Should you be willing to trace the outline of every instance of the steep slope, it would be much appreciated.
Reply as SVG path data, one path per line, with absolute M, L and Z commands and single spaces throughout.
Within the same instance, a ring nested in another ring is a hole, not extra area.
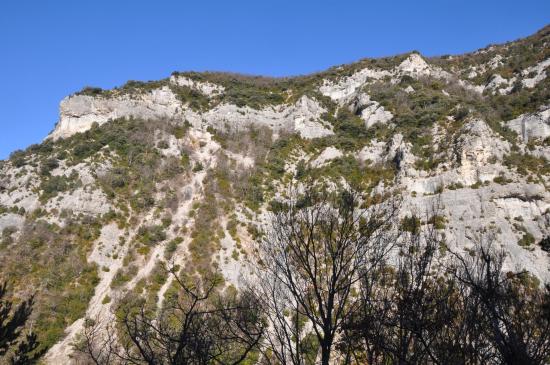
M 172 285 L 164 267 L 175 263 L 192 273 L 216 272 L 227 284 L 239 288 L 254 258 L 254 240 L 258 238 L 269 214 L 270 200 L 291 182 L 310 178 L 327 179 L 365 191 L 365 198 L 374 204 L 393 194 L 403 197 L 402 217 L 417 213 L 425 224 L 433 224 L 446 236 L 447 248 L 468 254 L 482 233 L 492 233 L 508 253 L 507 266 L 525 268 L 544 282 L 550 280 L 550 258 L 538 243 L 550 235 L 550 93 L 550 27 L 528 38 L 464 55 L 426 58 L 416 53 L 381 59 L 368 59 L 309 76 L 279 79 L 216 73 L 176 73 L 164 80 L 146 83 L 132 82 L 113 90 L 87 88 L 61 101 L 60 120 L 45 142 L 14 153 L 0 165 L 0 243 L 1 276 L 14 280 L 17 293 L 23 296 L 37 290 L 34 326 L 43 345 L 50 348 L 45 361 L 52 364 L 68 363 L 74 341 L 82 328 L 85 316 L 109 318 L 118 305 L 140 299 L 157 306 L 171 296 Z

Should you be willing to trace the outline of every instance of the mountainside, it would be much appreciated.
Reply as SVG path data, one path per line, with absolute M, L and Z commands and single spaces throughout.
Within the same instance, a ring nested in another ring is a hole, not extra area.
M 308 76 L 275 78 L 218 73 L 175 72 L 167 79 L 149 82 L 132 81 L 111 91 L 88 87 L 61 101 L 59 122 L 43 143 L 13 153 L 8 160 L 0 162 L 0 277 L 12 280 L 17 297 L 25 297 L 37 290 L 33 326 L 43 346 L 49 348 L 44 361 L 51 364 L 69 363 L 73 344 L 87 317 L 108 316 L 122 302 L 141 299 L 159 306 L 173 293 L 173 279 L 162 269 L 171 262 L 199 275 L 214 270 L 226 284 L 239 288 L 255 257 L 254 242 L 261 236 L 271 208 L 270 202 L 291 183 L 313 178 L 342 184 L 363 192 L 369 203 L 380 203 L 392 195 L 402 197 L 401 217 L 415 213 L 445 236 L 446 248 L 469 255 L 481 234 L 494 234 L 497 242 L 507 252 L 506 267 L 526 269 L 543 282 L 550 281 L 549 235 L 550 222 L 550 26 L 530 37 L 457 56 L 425 57 L 415 52 L 388 58 L 367 59 Z

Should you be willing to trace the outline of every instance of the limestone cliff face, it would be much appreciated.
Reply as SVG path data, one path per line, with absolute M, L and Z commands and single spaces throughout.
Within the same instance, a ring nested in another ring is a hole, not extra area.
M 389 193 L 403 197 L 402 217 L 416 213 L 426 225 L 435 209 L 443 219 L 438 228 L 451 250 L 467 255 L 483 234 L 493 234 L 498 245 L 507 252 L 507 269 L 526 269 L 543 281 L 550 282 L 550 257 L 538 243 L 550 234 L 550 100 L 549 91 L 550 53 L 548 29 L 528 39 L 459 56 L 427 58 L 415 53 L 337 67 L 315 75 L 285 79 L 275 79 L 211 73 L 183 73 L 157 82 L 132 84 L 109 91 L 87 90 L 67 97 L 61 102 L 59 122 L 43 143 L 16 154 L 0 165 L 0 261 L 7 263 L 0 274 L 18 275 L 18 289 L 24 293 L 25 282 L 33 282 L 46 293 L 38 299 L 37 322 L 55 329 L 45 361 L 50 364 L 71 363 L 72 345 L 82 329 L 85 317 L 110 316 L 116 303 L 137 291 L 160 307 L 172 282 L 153 283 L 161 267 L 169 263 L 205 265 L 198 261 L 208 251 L 207 263 L 213 265 L 228 283 L 238 288 L 244 278 L 250 278 L 250 264 L 254 259 L 254 241 L 267 222 L 269 201 L 283 192 L 290 181 L 297 183 L 308 174 L 346 185 L 358 184 L 373 201 Z M 53 306 L 78 309 L 47 322 Z M 84 307 L 70 300 L 75 289 Z M 203 240 L 196 230 L 206 231 Z M 33 270 L 21 270 L 28 264 Z
M 60 118 L 54 130 L 48 137 L 52 139 L 65 138 L 79 132 L 83 132 L 91 128 L 94 123 L 102 124 L 117 118 L 135 118 L 149 120 L 167 120 L 186 121 L 190 123 L 197 129 L 212 127 L 219 130 L 223 130 L 229 127 L 235 130 L 243 129 L 249 126 L 265 126 L 277 131 L 296 132 L 305 138 L 312 138 L 321 137 L 332 134 L 330 125 L 321 123 L 320 116 L 327 111 L 315 100 L 304 95 L 293 104 L 289 104 L 266 107 L 258 110 L 252 108 L 223 103 L 205 112 L 197 112 L 178 99 L 172 90 L 167 85 L 144 93 L 122 94 L 107 97 L 103 96 L 73 95 L 66 98 L 60 104 Z M 190 85 L 207 97 L 212 97 L 212 90 L 219 92 L 223 88 L 209 83 L 192 82 L 172 77 L 169 82 L 178 85 Z
M 110 120 L 127 117 L 132 117 L 148 119 L 156 119 L 176 117 L 181 114 L 181 105 L 167 86 L 159 89 L 153 90 L 149 93 L 136 95 L 123 95 L 109 98 L 105 97 L 97 97 L 86 95 L 76 95 L 67 97 L 60 103 L 60 119 L 54 130 L 49 137 L 55 139 L 68 137 L 76 133 L 83 132 L 91 128 L 93 123 L 102 124 Z
M 537 139 L 544 140 L 550 136 L 550 105 L 540 112 L 524 115 L 509 121 L 505 123 L 509 128 L 516 132 L 526 143 L 531 139 Z

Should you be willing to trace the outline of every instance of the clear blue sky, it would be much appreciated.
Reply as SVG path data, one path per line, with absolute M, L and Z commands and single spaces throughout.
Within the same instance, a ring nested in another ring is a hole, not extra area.
M 362 58 L 396 54 L 415 49 L 426 55 L 459 53 L 529 35 L 550 22 L 550 0 L 454 0 L 358 1 L 292 0 L 148 1 L 96 0 L 92 1 L 58 0 L 0 0 L 0 158 L 6 158 L 11 151 L 41 141 L 54 126 L 57 119 L 59 100 L 87 85 L 108 88 L 122 84 L 129 79 L 148 80 L 166 77 L 174 70 L 223 70 L 266 75 L 291 75 L 308 73 Z

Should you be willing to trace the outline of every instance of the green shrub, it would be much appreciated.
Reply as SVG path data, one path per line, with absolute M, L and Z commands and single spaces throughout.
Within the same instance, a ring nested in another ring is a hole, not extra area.
M 197 161 L 194 166 L 192 171 L 195 172 L 199 172 L 203 170 L 204 168 L 201 162 Z
M 429 224 L 433 224 L 435 229 L 436 229 L 440 230 L 445 229 L 446 223 L 447 222 L 445 217 L 440 215 L 433 215 L 428 221 Z
M 445 187 L 450 190 L 455 190 L 464 188 L 464 185 L 462 183 L 458 182 L 454 183 L 453 183 Z
M 41 191 L 40 199 L 43 203 L 54 197 L 59 193 L 67 191 L 76 187 L 78 182 L 78 173 L 75 171 L 73 171 L 70 176 L 61 175 L 57 176 L 50 176 L 42 180 L 40 185 L 38 189 Z
M 205 111 L 209 109 L 211 105 L 210 100 L 207 96 L 198 91 L 187 86 L 182 86 L 170 84 L 170 88 L 176 96 L 183 104 L 187 104 L 191 109 L 198 111 Z
M 19 168 L 23 166 L 27 163 L 26 160 L 26 156 L 24 151 L 18 150 L 11 153 L 9 158 L 14 167 Z
M 137 236 L 137 241 L 148 246 L 151 246 L 165 240 L 166 238 L 165 227 L 161 225 L 153 225 L 149 226 L 141 226 L 138 231 Z
M 185 169 L 189 167 L 190 165 L 190 159 L 188 154 L 184 152 L 182 152 L 181 159 L 181 164 Z
M 100 96 L 104 94 L 105 92 L 102 88 L 96 87 L 86 86 L 80 91 L 76 94 L 81 95 L 96 96 Z
M 183 125 L 175 125 L 172 130 L 172 134 L 177 138 L 175 139 L 182 139 L 187 133 L 191 125 L 187 120 L 185 120 Z
M 470 185 L 470 188 L 473 189 L 477 189 L 481 187 L 483 183 L 480 181 L 476 181 L 474 184 Z
M 133 264 L 124 269 L 125 268 L 122 268 L 118 269 L 112 280 L 111 285 L 110 283 L 111 288 L 116 289 L 121 287 L 128 282 L 133 278 L 134 278 L 138 271 L 138 267 Z
M 169 148 L 169 143 L 167 142 L 168 141 L 162 140 L 157 143 L 157 148 L 161 149 L 165 149 Z
M 177 247 L 182 241 L 183 243 L 183 238 L 179 237 L 169 241 L 167 244 L 165 248 L 164 255 L 165 259 L 168 260 L 172 257 L 174 253 L 177 249 Z
M 118 288 L 125 284 L 126 283 L 130 280 L 130 277 L 124 273 L 124 269 L 120 268 L 121 269 L 118 269 L 113 278 L 110 285 L 112 289 Z
M 237 229 L 238 223 L 236 219 L 229 219 L 227 223 L 226 228 L 229 233 L 231 237 L 235 239 L 237 236 Z
M 468 115 L 469 114 L 469 110 L 467 108 L 463 107 L 458 107 L 460 108 L 456 108 L 453 114 L 454 119 L 457 121 L 461 121 L 465 119 Z
M 50 158 L 42 162 L 41 167 L 40 173 L 43 175 L 49 175 L 50 172 L 59 166 L 58 160 L 54 158 Z
M 519 245 L 523 247 L 527 247 L 535 243 L 535 241 L 534 237 L 531 233 L 527 232 L 524 232 L 522 237 L 518 242 Z
M 539 245 L 543 251 L 550 252 L 550 236 L 545 236 L 539 243 Z
M 401 229 L 404 231 L 409 232 L 413 234 L 418 234 L 420 231 L 421 223 L 420 218 L 417 217 L 413 215 L 411 216 L 407 216 L 402 219 L 401 224 Z
M 505 156 L 504 159 L 504 164 L 510 168 L 515 167 L 517 170 L 517 172 L 523 175 L 527 175 L 530 173 L 546 176 L 550 174 L 550 164 L 545 158 L 532 156 L 532 155 L 516 153 L 512 153 Z
M 17 228 L 12 226 L 7 226 L 9 227 L 4 228 L 1 235 L 1 239 L 0 244 L 1 242 L 0 248 L 3 248 L 13 243 L 14 241 L 13 237 L 12 236 L 16 231 L 17 233 Z

